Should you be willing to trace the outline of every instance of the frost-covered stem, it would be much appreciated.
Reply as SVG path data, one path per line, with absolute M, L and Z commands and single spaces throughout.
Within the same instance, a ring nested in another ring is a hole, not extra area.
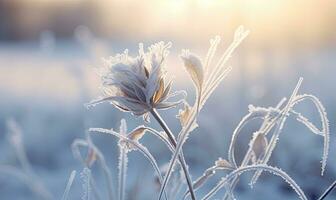
M 144 157 L 148 159 L 153 167 L 159 178 L 160 183 L 162 184 L 163 180 L 160 170 L 156 161 L 147 148 L 136 141 L 133 140 L 121 134 L 109 129 L 97 128 L 90 128 L 89 131 L 91 132 L 95 132 L 113 135 L 119 138 L 120 139 L 124 140 L 132 145 L 144 155 Z M 165 196 L 166 198 L 166 193 L 164 189 L 163 194 L 164 192 Z
M 124 200 L 125 196 L 125 184 L 126 180 L 127 166 L 128 160 L 127 153 L 127 149 L 123 148 L 120 148 L 119 166 L 119 193 L 118 191 L 119 196 L 119 200 Z
M 153 110 L 152 108 L 151 113 L 156 120 L 160 125 L 165 132 L 168 137 L 171 144 L 175 147 L 176 147 L 176 142 L 175 138 L 173 134 L 166 123 L 165 122 L 159 114 L 154 108 Z
M 323 200 L 336 186 L 336 181 L 334 181 L 327 189 L 319 198 L 318 200 Z
M 251 145 L 249 145 L 249 149 L 248 149 L 240 166 L 242 167 L 247 166 L 252 156 L 253 149 L 252 151 L 253 143 L 254 142 L 253 140 Z M 236 178 L 235 176 L 231 182 L 231 186 L 229 187 L 231 191 L 233 190 L 237 184 L 239 180 L 238 181 L 238 176 L 236 176 Z M 264 128 L 267 123 L 268 125 L 268 121 L 263 121 L 265 122 L 261 125 L 261 129 L 263 129 Z M 223 199 L 227 199 L 229 197 L 229 193 L 230 191 L 227 191 Z
M 69 192 L 73 182 L 76 175 L 76 171 L 74 170 L 73 170 L 69 178 L 68 182 L 66 186 L 66 188 L 63 194 L 62 199 L 63 200 L 67 200 L 68 198 Z
M 171 143 L 175 148 L 177 144 L 173 134 L 165 122 L 159 114 L 154 108 L 153 110 L 152 108 L 151 113 L 160 125 L 167 135 Z M 179 157 L 180 163 L 185 175 L 191 197 L 194 200 L 196 200 L 192 184 L 192 181 L 190 175 L 188 171 L 188 168 L 186 164 L 185 160 L 183 156 L 182 149 L 181 152 L 178 157 Z
M 266 164 L 258 164 L 256 165 L 246 166 L 238 168 L 237 169 L 233 171 L 221 180 L 214 188 L 203 197 L 202 200 L 206 200 L 210 198 L 223 187 L 233 178 L 238 176 L 245 172 L 262 169 L 262 170 L 267 171 L 281 177 L 282 178 L 291 186 L 298 195 L 301 200 L 307 200 L 307 198 L 304 193 L 301 189 L 291 177 L 281 170 L 277 168 L 265 165 Z
M 83 181 L 82 187 L 83 187 L 84 192 L 82 198 L 84 200 L 90 200 L 91 198 L 91 189 L 90 184 L 91 170 L 88 168 L 84 168 L 82 172 L 81 173 L 81 177 Z
M 253 149 L 252 151 L 253 143 L 254 142 L 253 140 L 251 145 L 249 145 L 249 148 L 245 155 L 243 160 L 240 166 L 242 167 L 247 166 L 252 156 Z M 231 191 L 233 190 L 237 184 L 239 180 L 237 175 L 237 177 L 234 177 L 232 181 L 231 182 L 231 186 L 229 187 Z M 268 119 L 266 122 L 265 120 L 261 126 L 260 130 L 264 129 L 264 128 L 268 123 Z M 223 199 L 225 200 L 229 197 L 229 193 L 230 191 L 227 191 Z
M 236 186 L 237 185 L 239 181 L 238 176 L 237 176 L 235 177 L 234 177 L 230 184 L 230 188 L 229 186 L 230 191 L 226 191 L 226 192 L 223 199 L 225 200 L 230 197 L 230 192 L 233 191 Z M 241 164 L 241 168 L 242 167 L 248 166 L 247 165 L 250 160 L 252 156 L 252 145 L 251 145 L 248 150 Z
M 252 114 L 250 113 L 244 117 L 235 129 L 233 133 L 229 149 L 228 154 L 228 158 L 231 164 L 233 164 L 237 169 L 237 162 L 236 162 L 234 154 L 235 154 L 235 146 L 238 135 L 238 134 L 243 127 L 251 120 L 252 120 L 259 117 L 251 117 Z
M 286 120 L 288 113 L 291 109 L 294 106 L 293 101 L 295 98 L 303 80 L 301 76 L 287 104 L 283 109 L 283 110 L 278 116 L 278 121 L 270 142 L 268 146 L 261 162 L 263 164 L 267 164 L 270 158 L 278 140 L 282 129 Z M 253 185 L 257 180 L 260 176 L 262 172 L 262 170 L 257 170 L 253 176 L 251 181 L 251 185 Z M 270 130 L 271 132 L 272 125 L 270 125 L 268 130 L 265 128 L 266 129 L 264 133 L 267 134 Z M 274 125 L 276 122 L 275 120 Z
M 192 127 L 194 121 L 197 113 L 196 114 L 196 109 L 192 109 L 192 110 L 186 126 L 182 128 L 182 129 L 179 134 L 178 138 L 178 142 L 176 146 L 175 151 L 169 164 L 169 167 L 164 179 L 163 185 L 161 186 L 160 193 L 162 196 L 162 191 L 163 193 L 165 187 L 172 172 L 174 166 L 179 156 L 179 154 L 182 149 L 182 147 L 184 143 L 187 138 L 189 132 Z
M 104 157 L 100 150 L 95 146 L 88 135 L 88 140 L 77 139 L 73 142 L 72 146 L 72 150 L 76 158 L 81 161 L 84 167 L 88 167 L 89 168 L 87 164 L 80 154 L 79 148 L 80 146 L 85 147 L 91 148 L 96 152 L 99 163 L 102 170 L 107 183 L 107 187 L 109 200 L 111 200 L 115 199 L 113 195 L 114 195 L 112 180 L 112 176 L 107 165 Z M 92 190 L 96 197 L 98 197 L 98 198 L 95 199 L 99 199 L 97 190 L 94 180 L 93 175 L 90 180 L 91 180 Z
M 276 118 L 270 121 L 271 120 L 264 120 L 259 130 L 260 130 L 260 132 L 267 134 L 272 128 L 278 117 L 276 117 Z M 252 148 L 254 144 L 252 143 L 254 142 L 253 140 L 251 145 L 250 145 L 248 150 L 240 166 L 246 166 L 250 160 L 252 155 Z M 231 187 L 230 185 L 231 190 L 232 191 L 236 186 L 239 180 L 238 181 L 238 177 L 235 177 L 231 182 Z M 276 109 L 280 109 L 286 100 L 286 98 L 284 98 L 277 104 Z M 225 200 L 229 197 L 229 193 L 230 191 L 227 191 L 223 199 Z M 280 112 L 279 116 L 282 116 Z M 230 155 L 229 153 L 229 157 L 230 159 Z M 233 158 L 235 157 L 233 156 L 232 156 Z M 273 137 L 272 138 L 273 140 Z
M 294 101 L 293 99 L 293 105 L 294 105 L 301 101 L 305 99 L 311 100 L 315 105 L 320 115 L 322 123 L 322 133 L 324 137 L 324 148 L 323 153 L 322 164 L 321 175 L 323 176 L 327 162 L 328 153 L 329 149 L 329 143 L 330 139 L 329 132 L 329 121 L 324 107 L 320 101 L 314 96 L 312 95 L 305 94 L 303 95 L 298 95 Z M 308 127 L 310 126 L 309 124 Z

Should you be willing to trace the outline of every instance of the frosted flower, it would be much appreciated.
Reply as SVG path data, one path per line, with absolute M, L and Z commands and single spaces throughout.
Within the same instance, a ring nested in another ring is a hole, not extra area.
M 148 112 L 152 109 L 167 109 L 183 102 L 183 101 L 171 102 L 166 101 L 175 94 L 170 94 L 171 82 L 167 82 L 165 77 L 166 73 L 164 68 L 166 59 L 169 53 L 168 49 L 171 47 L 171 43 L 167 43 L 159 42 L 149 47 L 147 52 L 144 52 L 143 45 L 139 43 L 139 55 L 135 57 L 129 56 L 127 50 L 122 54 L 118 54 L 105 61 L 105 67 L 100 73 L 102 84 L 103 97 L 90 103 L 89 105 L 95 105 L 104 102 L 109 102 L 119 109 L 126 112 L 130 112 L 134 115 L 139 116 L 143 116 L 146 121 L 148 121 Z

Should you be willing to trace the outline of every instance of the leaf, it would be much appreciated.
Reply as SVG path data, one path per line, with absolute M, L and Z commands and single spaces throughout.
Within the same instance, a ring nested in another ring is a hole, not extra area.
M 160 109 L 167 109 L 169 108 L 178 106 L 178 105 L 183 103 L 185 101 L 183 100 L 178 100 L 180 101 L 170 102 L 165 102 L 157 103 L 159 104 L 155 105 L 155 108 Z
M 273 127 L 275 126 L 273 135 L 272 136 L 265 152 L 261 159 L 261 163 L 263 164 L 267 164 L 270 159 L 274 149 L 275 149 L 278 139 L 288 115 L 290 111 L 295 104 L 295 100 L 297 96 L 298 91 L 302 83 L 303 79 L 304 78 L 300 77 L 298 82 L 291 95 L 287 103 L 278 116 L 271 120 L 273 121 L 268 123 L 263 127 L 265 129 L 261 130 L 265 135 L 272 130 Z M 262 172 L 262 170 L 257 170 L 253 176 L 250 185 L 252 186 L 254 185 L 260 176 Z
M 166 174 L 163 183 L 162 187 L 161 185 L 159 200 L 161 197 L 162 193 L 164 190 L 171 175 L 174 166 L 176 162 L 181 151 L 183 145 L 187 139 L 191 130 L 196 127 L 194 122 L 196 121 L 196 117 L 200 109 L 205 102 L 205 101 L 210 95 L 212 90 L 214 90 L 212 78 L 213 79 L 215 80 L 215 85 L 217 84 L 216 79 L 221 80 L 230 70 L 230 68 L 226 70 L 222 70 L 222 65 L 225 64 L 226 59 L 224 58 L 228 58 L 231 57 L 226 55 L 231 55 L 231 53 L 240 42 L 248 35 L 248 31 L 245 31 L 240 34 L 241 38 L 237 38 L 240 40 L 232 42 L 236 44 L 233 45 L 234 48 L 226 53 L 224 53 L 222 57 L 218 63 L 218 67 L 216 66 L 217 67 L 219 71 L 216 70 L 212 71 L 209 77 L 205 82 L 205 87 L 209 84 L 210 89 L 208 89 L 209 94 L 204 94 L 205 98 L 203 98 L 203 96 L 199 95 L 198 102 L 196 109 L 193 109 L 193 111 L 190 118 L 190 123 L 188 122 L 186 127 L 183 127 L 179 134 L 175 152 L 174 153 L 170 161 L 169 168 L 169 169 Z M 216 77 L 217 72 L 221 75 L 217 76 Z M 202 99 L 205 99 L 204 103 Z
M 130 139 L 138 142 L 144 135 L 147 129 L 145 128 L 147 127 L 141 126 L 140 126 L 136 128 L 127 135 L 128 138 Z
M 144 135 L 146 131 L 146 128 L 144 126 L 140 126 L 136 128 L 128 134 L 124 134 L 120 133 L 120 134 L 125 136 L 126 137 L 130 140 L 135 141 L 133 142 L 138 142 Z M 128 141 L 124 139 L 120 138 L 119 142 L 119 146 L 122 148 L 126 149 L 128 151 L 136 150 L 135 146 L 131 143 Z
M 222 169 L 226 169 L 230 170 L 235 168 L 234 167 L 230 162 L 225 159 L 220 158 L 215 162 L 215 166 L 218 168 Z
M 202 87 L 204 78 L 203 66 L 202 62 L 199 57 L 195 56 L 197 55 L 192 54 L 187 50 L 183 50 L 181 56 L 182 60 L 184 61 L 184 65 L 186 70 L 190 76 L 197 89 L 197 90 L 200 95 Z
M 254 155 L 257 161 L 262 157 L 264 156 L 266 149 L 268 145 L 268 142 L 266 137 L 265 134 L 258 132 L 256 134 L 255 132 L 255 137 L 252 148 Z
M 157 91 L 155 92 L 153 98 L 152 96 L 152 100 L 154 104 L 159 102 L 161 99 L 161 98 L 163 95 L 165 89 L 164 86 L 164 81 L 162 77 L 159 82 L 159 87 Z
M 179 110 L 179 114 L 176 116 L 180 121 L 182 127 L 185 127 L 187 123 L 190 116 L 191 108 L 187 102 L 184 102 L 184 107 L 183 111 L 182 109 Z

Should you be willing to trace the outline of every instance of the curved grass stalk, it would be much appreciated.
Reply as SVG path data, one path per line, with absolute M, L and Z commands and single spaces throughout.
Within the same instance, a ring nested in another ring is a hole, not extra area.
M 322 129 L 320 132 L 323 134 L 324 138 L 324 147 L 322 160 L 321 173 L 322 177 L 324 173 L 326 167 L 328 154 L 329 150 L 330 136 L 329 125 L 329 121 L 324 107 L 317 97 L 313 96 L 315 95 L 303 94 L 305 95 L 299 95 L 294 99 L 293 104 L 296 104 L 306 99 L 312 101 L 315 105 L 318 111 L 321 118 L 322 128 Z
M 62 198 L 62 200 L 68 200 L 69 192 L 71 188 L 73 182 L 76 175 L 76 171 L 74 169 L 71 173 L 68 181 L 64 192 Z
M 161 184 L 162 186 L 163 180 L 163 179 L 158 165 L 155 159 L 151 154 L 146 147 L 142 145 L 138 142 L 131 140 L 125 136 L 112 130 L 105 129 L 101 128 L 91 128 L 90 127 L 89 132 L 95 132 L 107 134 L 116 136 L 117 137 L 120 139 L 125 141 L 131 144 L 135 147 L 148 159 L 158 176 Z M 167 199 L 167 195 L 165 191 L 164 190 L 165 196 L 166 200 Z
M 300 113 L 292 109 L 290 112 L 292 114 L 293 114 L 297 121 L 301 123 L 306 126 L 309 130 L 315 134 L 320 136 L 324 136 L 323 132 L 319 130 L 316 126 Z
M 286 100 L 286 98 L 282 98 L 275 108 L 270 108 L 267 110 L 269 110 L 267 115 L 264 120 L 259 130 L 259 132 L 261 132 L 265 134 L 266 135 L 271 130 L 273 126 L 277 121 L 277 120 L 283 111 L 281 112 L 278 110 L 282 107 Z M 240 166 L 244 166 L 248 165 L 249 161 L 251 160 L 253 151 L 252 148 L 254 141 L 251 141 L 249 147 L 249 148 Z M 231 196 L 232 191 L 238 182 L 238 177 L 235 177 L 231 182 L 230 187 L 229 185 L 230 190 L 227 191 L 223 199 L 225 200 L 228 198 L 227 197 Z M 257 111 L 254 112 L 259 114 L 263 113 L 268 109 L 263 108 L 252 108 Z M 232 155 L 233 151 L 232 151 L 230 156 L 235 156 L 233 155 Z M 271 111 L 275 112 L 273 115 Z M 250 109 L 251 111 L 251 106 Z
M 162 140 L 172 153 L 173 151 L 174 153 L 174 148 L 170 142 L 169 142 L 168 138 L 165 137 L 156 130 L 152 128 L 148 127 L 145 127 L 148 131 L 157 137 Z
M 240 121 L 238 125 L 235 129 L 233 133 L 231 142 L 229 147 L 228 156 L 229 161 L 236 167 L 237 167 L 237 165 L 234 154 L 236 142 L 239 134 L 241 130 L 246 124 L 255 119 L 261 118 L 265 115 L 257 116 L 253 116 L 253 113 L 248 113 L 250 114 L 245 115 L 241 121 Z
M 112 175 L 107 165 L 104 157 L 102 153 L 99 149 L 99 148 L 95 146 L 90 137 L 88 133 L 87 135 L 87 140 L 79 139 L 74 140 L 72 144 L 72 151 L 75 158 L 82 162 L 83 166 L 87 168 L 88 163 L 85 160 L 80 153 L 79 148 L 80 146 L 85 147 L 91 148 L 95 153 L 98 159 L 101 168 L 104 174 L 105 179 L 106 179 L 107 186 L 108 196 L 110 200 L 115 199 L 114 193 L 115 194 L 113 185 L 112 176 Z M 94 194 L 99 194 L 95 191 L 97 191 L 95 184 L 91 183 Z M 91 182 L 95 180 L 91 176 Z
M 234 169 L 229 162 L 228 164 L 230 165 L 226 166 L 221 166 L 217 164 L 217 161 L 215 165 L 211 167 L 206 170 L 205 171 L 202 176 L 201 176 L 195 181 L 194 181 L 193 185 L 194 191 L 196 191 L 202 187 L 211 177 L 215 175 L 218 170 L 232 170 Z M 188 197 L 189 193 L 189 191 L 186 191 L 184 194 L 183 199 L 186 199 Z
M 195 192 L 199 189 L 206 183 L 208 179 L 212 177 L 215 173 L 215 168 L 217 166 L 215 166 L 213 167 L 212 167 L 206 170 L 203 174 L 203 175 L 196 179 L 197 180 L 193 182 L 193 187 Z M 183 199 L 186 199 L 188 197 L 189 193 L 189 191 L 186 191 L 183 196 Z
M 261 126 L 260 130 L 264 129 L 266 125 L 267 125 L 274 115 L 279 115 L 280 111 L 279 110 L 286 100 L 285 96 L 280 101 L 275 108 L 269 107 L 271 108 L 256 108 L 251 105 L 249 107 L 250 113 L 246 115 L 245 116 L 238 125 L 233 134 L 229 149 L 229 153 L 228 157 L 230 162 L 237 168 L 237 165 L 234 154 L 234 149 L 238 135 L 245 124 L 252 120 L 259 118 L 264 118 L 264 122 Z M 232 197 L 233 195 L 233 191 L 238 181 L 237 177 L 235 177 L 231 183 L 229 187 L 228 185 L 229 190 L 227 190 L 222 200 L 226 200 L 227 197 Z M 241 166 L 246 166 L 252 157 L 252 148 L 253 144 L 251 144 L 241 164 Z
M 284 179 L 294 190 L 298 195 L 300 199 L 304 200 L 308 200 L 304 193 L 301 189 L 292 178 L 280 169 L 263 164 L 259 164 L 257 165 L 253 165 L 249 166 L 241 167 L 233 171 L 225 177 L 208 193 L 202 198 L 202 200 L 206 200 L 210 198 L 214 195 L 223 187 L 230 182 L 231 179 L 237 176 L 239 176 L 243 173 L 254 170 L 260 170 L 267 171 Z
M 286 98 L 283 98 L 278 104 L 275 108 L 270 108 L 266 109 L 262 108 L 257 109 L 253 108 L 255 110 L 252 110 L 250 109 L 250 113 L 244 116 L 235 129 L 232 136 L 231 142 L 229 147 L 228 156 L 229 161 L 236 167 L 238 167 L 237 166 L 234 154 L 234 150 L 238 136 L 240 132 L 245 125 L 251 121 L 255 119 L 261 119 L 265 118 L 264 122 L 262 126 L 260 127 L 264 127 L 266 124 L 265 120 L 266 121 L 267 121 L 266 117 L 269 117 L 269 115 L 274 115 L 270 112 L 274 112 L 278 113 L 280 112 L 279 109 L 283 104 L 286 100 Z M 249 107 L 251 108 L 252 106 Z
M 80 146 L 84 147 L 88 147 L 88 142 L 86 140 L 82 139 L 75 139 L 72 144 L 71 147 L 73 155 L 75 158 L 76 159 L 80 161 L 85 165 L 85 161 L 82 156 L 79 149 Z
M 315 96 L 311 95 L 296 95 L 295 91 L 294 91 L 291 99 L 288 103 L 288 108 L 289 110 L 293 108 L 293 106 L 305 99 L 308 99 L 312 101 L 315 105 L 319 112 L 321 118 L 322 124 L 322 131 L 324 138 L 324 144 L 322 160 L 321 173 L 322 177 L 323 176 L 325 169 L 327 161 L 328 154 L 329 148 L 329 143 L 330 139 L 329 132 L 328 118 L 327 118 L 325 110 L 322 104 Z M 274 143 L 273 149 L 274 149 L 276 141 L 284 123 L 285 118 L 287 114 L 286 114 L 279 120 L 281 120 L 274 134 L 270 143 L 270 145 Z M 257 180 L 261 173 L 261 171 L 257 171 L 253 177 L 250 184 L 254 184 Z M 262 163 L 266 164 L 267 163 L 271 155 L 272 149 L 267 153 L 266 153 Z M 300 80 L 298 84 L 296 91 L 297 90 L 300 83 Z M 288 110 L 285 110 L 285 113 L 288 113 Z
M 301 76 L 300 78 L 288 101 L 287 105 L 283 108 L 283 110 L 279 116 L 279 119 L 276 119 L 277 125 L 272 136 L 268 146 L 266 149 L 265 154 L 262 159 L 260 163 L 265 164 L 267 164 L 270 158 L 278 140 L 280 133 L 287 118 L 287 116 L 290 111 L 294 105 L 293 102 L 297 94 L 302 82 L 303 78 Z M 251 180 L 251 186 L 257 181 L 260 176 L 262 172 L 262 170 L 257 170 L 253 176 Z M 270 125 L 269 131 L 266 129 L 263 131 L 266 135 L 271 129 Z

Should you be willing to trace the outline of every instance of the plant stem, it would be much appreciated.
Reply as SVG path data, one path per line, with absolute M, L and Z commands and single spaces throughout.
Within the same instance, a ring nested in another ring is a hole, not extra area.
M 336 181 L 334 181 L 327 189 L 319 198 L 318 200 L 323 200 L 336 186 Z
M 174 147 L 176 147 L 177 144 L 173 134 L 165 122 L 159 114 L 155 109 L 153 109 L 150 111 L 153 116 L 160 125 L 167 135 L 169 139 L 169 140 Z M 185 159 L 184 158 L 182 150 L 181 149 L 181 154 L 179 155 L 179 159 L 180 163 L 185 175 L 189 190 L 192 200 L 196 200 L 195 194 L 193 189 L 192 182 L 186 163 Z

